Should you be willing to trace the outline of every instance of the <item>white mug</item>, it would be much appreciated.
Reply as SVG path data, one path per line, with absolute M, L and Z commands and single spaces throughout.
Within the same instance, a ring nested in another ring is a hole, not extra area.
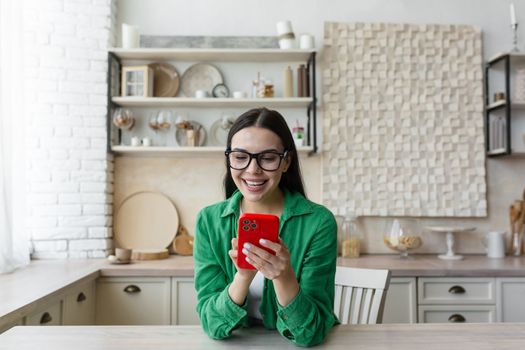
M 304 34 L 300 35 L 300 41 L 299 39 L 300 45 L 300 49 L 314 49 L 315 45 L 314 43 L 314 39 L 313 35 L 307 34 Z
M 131 146 L 140 146 L 140 141 L 138 137 L 132 137 L 131 140 Z
M 247 96 L 246 92 L 242 91 L 234 91 L 233 94 L 233 98 L 246 98 Z
M 198 98 L 206 98 L 207 96 L 207 91 L 205 90 L 196 90 L 195 93 L 195 97 Z
M 487 257 L 492 258 L 505 258 L 505 237 L 506 231 L 491 231 L 486 234 L 483 241 L 486 248 Z
M 151 140 L 149 138 L 145 137 L 142 140 L 142 145 L 146 147 L 152 146 L 151 145 Z

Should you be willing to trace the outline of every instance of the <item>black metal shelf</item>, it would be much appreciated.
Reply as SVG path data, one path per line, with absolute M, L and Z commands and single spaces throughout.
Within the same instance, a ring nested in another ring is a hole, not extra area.
M 497 157 L 511 154 L 511 111 L 510 88 L 510 68 L 511 54 L 499 54 L 488 62 L 485 67 L 485 127 L 486 153 L 488 157 Z M 491 103 L 490 100 L 490 93 L 489 89 L 490 71 L 501 62 L 503 63 L 503 67 L 505 79 L 504 84 L 504 92 L 505 96 L 504 100 Z M 491 130 L 491 113 L 499 110 L 503 110 L 505 123 L 503 133 L 504 143 L 496 145 L 490 143 L 496 139 L 496 137 L 490 135 L 494 135 Z

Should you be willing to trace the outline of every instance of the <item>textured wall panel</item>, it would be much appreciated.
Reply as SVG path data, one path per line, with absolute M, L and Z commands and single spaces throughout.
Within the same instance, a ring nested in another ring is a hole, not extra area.
M 357 215 L 380 216 L 443 216 L 476 217 L 487 215 L 483 118 L 482 32 L 475 27 L 463 25 L 421 25 L 370 23 L 329 23 L 325 27 L 322 80 L 323 144 L 323 202 L 339 215 L 349 211 Z

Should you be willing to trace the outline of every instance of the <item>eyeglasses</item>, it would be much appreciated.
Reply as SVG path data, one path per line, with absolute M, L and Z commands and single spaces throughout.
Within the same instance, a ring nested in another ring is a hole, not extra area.
M 266 151 L 258 153 L 251 153 L 244 151 L 239 151 L 227 150 L 225 153 L 228 163 L 229 167 L 236 170 L 243 170 L 249 167 L 251 160 L 255 158 L 258 165 L 262 170 L 269 171 L 275 171 L 279 168 L 283 158 L 287 156 L 288 152 L 286 149 L 283 153 L 279 153 L 275 151 Z

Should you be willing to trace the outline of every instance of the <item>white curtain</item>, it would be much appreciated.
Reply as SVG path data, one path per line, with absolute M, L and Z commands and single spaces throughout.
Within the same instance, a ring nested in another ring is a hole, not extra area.
M 23 82 L 24 78 L 23 65 L 23 1 L 13 0 L 0 0 L 0 273 L 10 272 L 29 263 L 29 245 L 24 223 L 25 211 L 25 198 L 26 188 L 24 179 L 25 159 L 25 141 L 24 122 L 25 116 L 23 94 Z

